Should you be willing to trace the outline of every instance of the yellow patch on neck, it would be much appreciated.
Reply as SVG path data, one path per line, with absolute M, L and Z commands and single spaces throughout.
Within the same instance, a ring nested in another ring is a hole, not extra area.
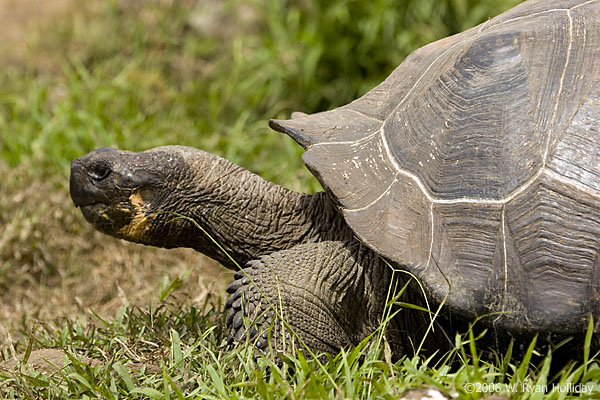
M 134 191 L 130 196 L 129 199 L 133 207 L 132 216 L 130 223 L 122 228 L 121 227 L 120 233 L 128 239 L 133 241 L 144 242 L 145 235 L 149 228 L 148 221 L 146 214 L 149 209 L 149 207 L 144 201 L 141 195 L 138 191 Z

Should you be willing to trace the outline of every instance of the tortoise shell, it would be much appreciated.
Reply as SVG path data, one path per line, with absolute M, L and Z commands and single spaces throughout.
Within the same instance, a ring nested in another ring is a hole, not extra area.
M 519 331 L 548 331 L 581 332 L 600 305 L 600 1 L 531 0 L 464 32 L 430 44 L 413 52 L 387 79 L 358 100 L 337 109 L 285 121 L 272 120 L 270 126 L 291 136 L 306 149 L 303 161 L 331 195 L 359 239 L 380 254 L 416 274 L 433 298 L 468 318 L 493 313 L 493 325 Z

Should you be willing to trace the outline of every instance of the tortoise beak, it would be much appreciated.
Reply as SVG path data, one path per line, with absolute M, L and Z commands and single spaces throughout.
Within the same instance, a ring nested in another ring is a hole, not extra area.
M 99 153 L 115 149 L 99 149 L 95 151 L 73 160 L 71 164 L 70 185 L 70 192 L 71 198 L 76 207 L 81 207 L 98 203 L 108 203 L 109 199 L 105 191 L 100 188 L 99 184 L 109 176 L 112 172 L 109 166 L 105 164 L 101 165 L 95 162 Z

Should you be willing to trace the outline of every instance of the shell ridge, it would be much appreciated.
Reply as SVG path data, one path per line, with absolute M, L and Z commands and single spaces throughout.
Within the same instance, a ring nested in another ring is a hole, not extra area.
M 572 187 L 591 196 L 591 197 L 600 199 L 600 193 L 595 192 L 586 186 L 581 184 L 581 183 L 574 179 L 561 175 L 550 169 L 546 168 L 543 172 L 546 176 L 563 184 L 566 186 Z
M 315 143 L 307 145 L 306 149 L 309 150 L 316 147 L 331 145 L 341 145 L 339 144 L 348 145 L 354 145 L 362 143 L 367 141 L 371 139 L 378 134 L 383 127 L 383 125 L 380 129 L 365 136 L 355 140 L 346 141 L 330 142 L 325 142 Z
M 524 19 L 550 13 L 557 12 L 569 12 L 570 10 L 582 5 L 581 3 L 580 5 L 569 8 L 561 8 L 551 9 L 525 15 L 520 16 L 503 21 L 501 21 L 495 24 L 491 24 L 490 26 L 486 27 L 486 29 L 491 29 L 489 28 L 498 27 L 510 23 Z M 598 1 L 596 0 L 590 0 L 593 1 Z
M 360 111 L 350 107 L 346 107 L 345 110 L 350 111 L 360 116 L 361 117 L 373 120 L 382 124 L 382 126 L 385 121 L 386 120 L 382 120 L 373 116 L 368 115 Z
M 581 4 L 579 4 L 570 8 L 569 10 L 573 10 L 584 6 L 588 4 L 594 3 L 600 1 L 600 0 L 589 0 Z
M 559 82 L 558 92 L 556 96 L 553 113 L 551 119 L 550 127 L 548 131 L 546 139 L 545 148 L 542 160 L 542 170 L 546 167 L 547 163 L 551 140 L 551 133 L 553 130 L 556 120 L 559 106 L 560 102 L 559 100 L 563 92 L 564 80 L 571 56 L 573 37 L 573 21 L 572 16 L 570 10 L 567 10 L 567 13 L 569 25 L 569 38 L 568 45 L 566 51 L 566 57 L 565 61 Z

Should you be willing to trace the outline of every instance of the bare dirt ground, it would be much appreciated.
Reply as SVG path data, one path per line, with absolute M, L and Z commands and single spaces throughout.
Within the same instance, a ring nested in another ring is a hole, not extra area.
M 112 238 L 95 231 L 84 220 L 72 204 L 65 187 L 58 187 L 55 183 L 31 177 L 26 165 L 12 169 L 0 168 L 0 176 L 10 176 L 10 180 L 0 183 L 0 317 L 0 361 L 3 351 L 13 354 L 23 351 L 26 344 L 21 337 L 23 333 L 41 327 L 52 330 L 59 329 L 65 317 L 82 321 L 99 322 L 94 314 L 110 319 L 126 304 L 144 308 L 158 304 L 162 281 L 173 282 L 181 278 L 181 286 L 168 301 L 182 306 L 201 305 L 208 301 L 220 302 L 231 273 L 212 261 L 190 249 L 178 249 L 170 250 L 146 247 Z
M 74 0 L 46 0 L 42 1 L 36 0 L 0 0 L 0 50 L 5 60 L 18 61 L 27 56 L 27 46 L 29 42 L 33 37 L 32 33 L 38 30 L 40 26 L 55 18 L 60 18 L 61 14 L 67 11 L 72 4 Z
M 204 302 L 213 293 L 222 293 L 230 273 L 212 261 L 189 249 L 169 250 L 150 248 L 117 240 L 94 231 L 73 206 L 68 195 L 68 185 L 63 177 L 38 177 L 27 164 L 12 169 L 4 166 L 0 160 L 0 259 L 0 361 L 8 356 L 24 350 L 22 333 L 41 325 L 51 329 L 58 326 L 64 318 L 97 321 L 93 314 L 111 318 L 125 303 L 144 307 L 157 302 L 162 279 L 172 281 L 182 276 L 182 286 L 172 300 L 185 305 Z M 32 60 L 27 47 L 45 24 L 54 23 L 75 4 L 75 0 L 0 0 L 0 50 L 3 57 L 0 64 L 18 66 Z M 36 67 L 43 70 L 45 61 L 41 59 Z

